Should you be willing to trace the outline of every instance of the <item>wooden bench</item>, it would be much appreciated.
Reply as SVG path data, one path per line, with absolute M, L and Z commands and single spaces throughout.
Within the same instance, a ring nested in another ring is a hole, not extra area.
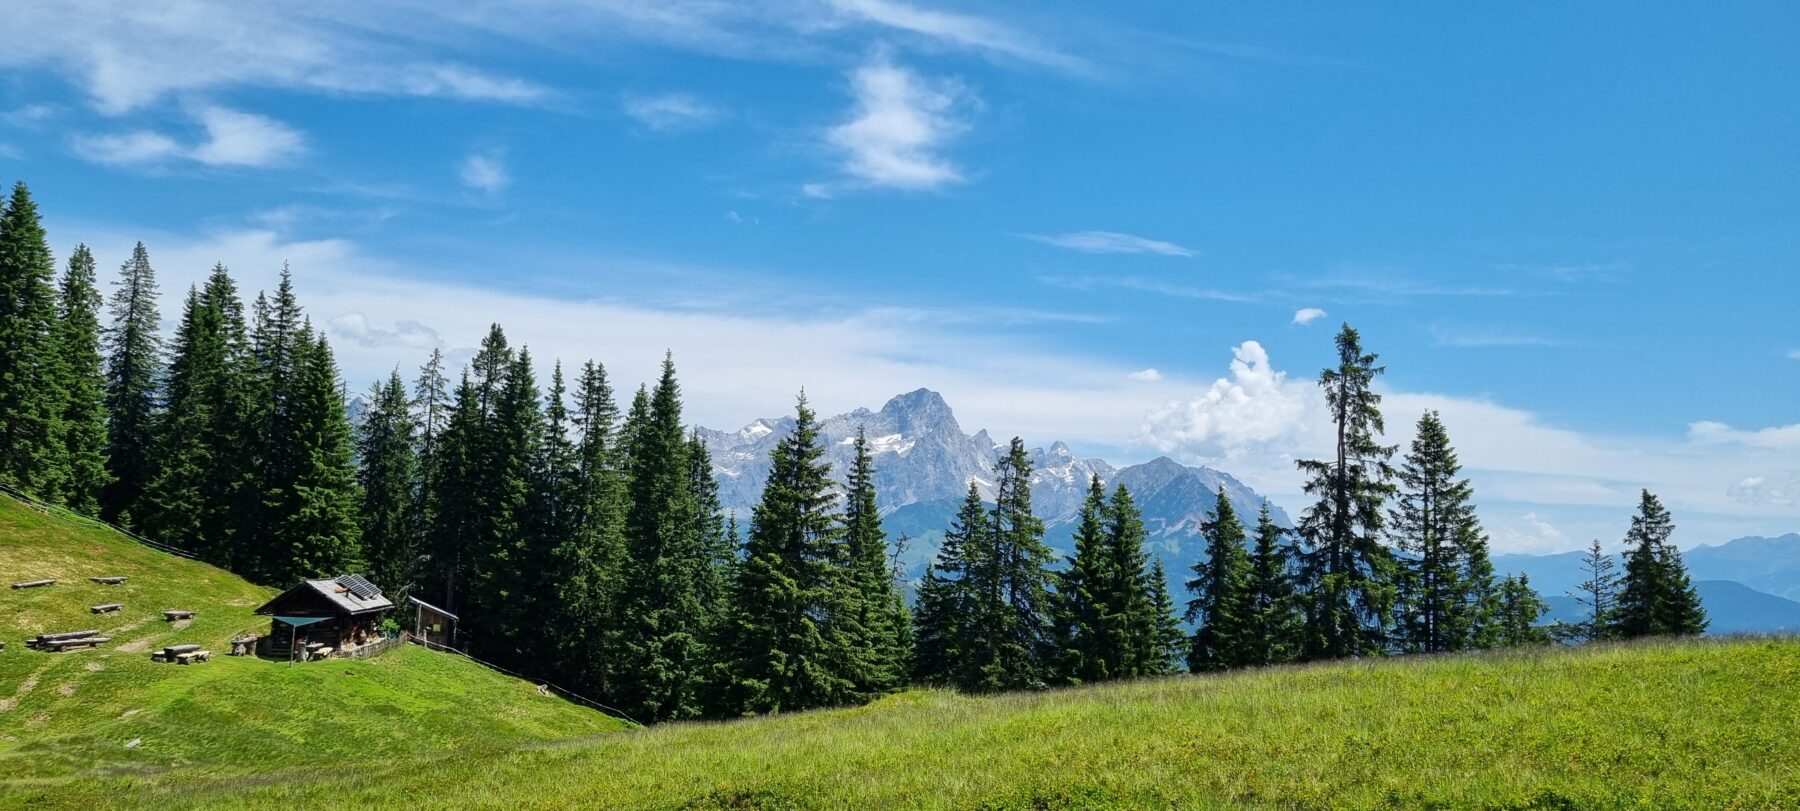
M 51 585 L 57 582 L 55 579 L 43 579 L 31 581 L 19 582 L 11 584 L 11 588 L 16 590 L 40 587 Z
M 89 630 L 42 634 L 31 638 L 27 642 L 28 647 L 44 648 L 49 642 L 68 639 L 93 637 L 99 634 L 98 628 Z
M 105 585 L 120 585 L 126 582 L 127 578 L 123 576 L 103 576 L 101 577 L 90 577 L 89 579 L 95 583 Z
M 117 603 L 92 606 L 90 612 L 96 614 L 116 612 L 122 609 L 122 604 Z
M 164 610 L 163 613 L 165 621 L 173 621 L 185 619 L 191 619 L 195 616 L 196 612 L 192 610 Z
M 207 650 L 195 650 L 177 654 L 173 659 L 179 664 L 185 665 L 197 662 L 204 662 L 209 661 L 211 652 Z
M 85 637 L 54 640 L 43 643 L 43 647 L 52 652 L 65 652 L 70 650 L 96 647 L 101 644 L 112 641 L 107 637 Z
M 257 641 L 257 637 L 241 637 L 230 640 L 232 648 L 230 655 L 235 656 L 243 656 L 253 654 Z

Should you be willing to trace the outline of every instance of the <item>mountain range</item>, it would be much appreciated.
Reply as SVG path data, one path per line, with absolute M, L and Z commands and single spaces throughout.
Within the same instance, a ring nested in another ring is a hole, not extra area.
M 1005 447 L 985 430 L 965 434 L 948 403 L 935 391 L 920 389 L 890 398 L 878 411 L 861 408 L 819 422 L 833 476 L 841 484 L 853 456 L 853 443 L 859 429 L 867 434 L 876 471 L 877 501 L 890 539 L 906 539 L 899 560 L 908 578 L 916 578 L 933 557 L 972 481 L 986 499 L 993 496 L 993 464 Z M 1125 484 L 1144 515 L 1151 553 L 1162 556 L 1178 596 L 1188 568 L 1205 557 L 1200 524 L 1215 506 L 1221 486 L 1247 522 L 1266 499 L 1228 473 L 1207 467 L 1183 465 L 1166 457 L 1118 468 L 1101 459 L 1078 457 L 1061 441 L 1030 450 L 1033 509 L 1047 523 L 1046 542 L 1061 555 L 1072 554 L 1075 521 L 1091 477 L 1098 476 L 1108 489 Z M 1712 633 L 1800 631 L 1800 533 L 1771 538 L 1747 537 L 1716 545 L 1703 544 L 1685 552 L 1683 557 L 1712 618 Z M 757 419 L 735 431 L 695 428 L 711 454 L 724 508 L 746 522 L 768 476 L 770 450 L 794 428 L 793 416 Z M 1498 573 L 1525 573 L 1551 606 L 1550 619 L 1572 619 L 1580 613 L 1570 593 L 1582 579 L 1582 551 L 1547 555 L 1503 554 L 1493 558 Z M 1270 504 L 1276 523 L 1292 526 L 1286 511 Z

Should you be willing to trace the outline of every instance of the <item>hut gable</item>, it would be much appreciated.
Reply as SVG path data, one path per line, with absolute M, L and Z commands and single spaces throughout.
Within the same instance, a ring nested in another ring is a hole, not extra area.
M 360 576 L 351 574 L 329 579 L 305 580 L 255 610 L 257 614 L 290 614 L 356 616 L 384 611 L 393 608 L 393 604 L 372 584 Z

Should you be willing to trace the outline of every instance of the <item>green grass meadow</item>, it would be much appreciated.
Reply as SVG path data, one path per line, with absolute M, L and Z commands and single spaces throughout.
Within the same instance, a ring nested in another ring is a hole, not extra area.
M 1676 641 L 1294 667 L 982 698 L 919 689 L 858 708 L 735 721 L 631 728 L 458 658 L 410 647 L 372 661 L 293 666 L 226 656 L 195 666 L 154 665 L 121 643 L 197 641 L 212 646 L 259 622 L 248 613 L 266 591 L 207 567 L 150 551 L 107 532 L 35 513 L 0 498 L 0 581 L 60 577 L 51 589 L 0 593 L 1 653 L 0 808 L 456 808 L 1800 808 L 1800 640 L 1758 638 Z M 110 628 L 116 640 L 103 651 L 51 655 L 21 649 L 23 635 L 66 628 Z M 172 606 L 202 611 L 193 626 L 177 631 L 150 617 Z M 125 601 L 126 614 L 91 624 L 87 604 Z M 113 589 L 85 583 L 88 574 L 127 574 L 132 583 Z

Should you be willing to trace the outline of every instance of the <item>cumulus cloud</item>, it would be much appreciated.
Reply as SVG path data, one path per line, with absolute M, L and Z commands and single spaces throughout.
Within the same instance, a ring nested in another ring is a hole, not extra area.
M 282 164 L 305 151 L 305 139 L 299 132 L 272 118 L 215 106 L 199 108 L 194 116 L 205 132 L 204 138 L 192 144 L 184 144 L 165 134 L 147 130 L 109 134 L 76 136 L 71 143 L 76 155 L 92 162 L 116 166 L 141 166 L 185 160 L 209 166 L 232 167 L 264 167 Z
M 1227 460 L 1252 451 L 1283 452 L 1297 446 L 1304 438 L 1316 397 L 1310 385 L 1288 381 L 1285 373 L 1272 368 L 1267 352 L 1257 341 L 1246 341 L 1235 348 L 1229 377 L 1219 379 L 1197 396 L 1187 401 L 1171 402 L 1147 415 L 1138 437 L 1141 443 L 1166 453 L 1176 453 L 1192 459 Z
M 402 320 L 394 322 L 392 330 L 373 325 L 364 313 L 350 312 L 330 318 L 327 322 L 328 332 L 332 337 L 352 341 L 361 346 L 371 348 L 394 347 L 429 350 L 443 346 L 442 337 L 437 330 L 416 320 Z
M 1800 471 L 1785 471 L 1775 474 L 1746 477 L 1728 489 L 1728 494 L 1733 500 L 1741 504 L 1753 506 L 1788 506 L 1800 504 Z
M 458 171 L 461 181 L 470 188 L 490 194 L 497 193 L 510 184 L 511 178 L 506 166 L 504 152 L 497 150 L 491 150 L 472 154 L 466 157 L 460 166 Z
M 958 115 L 959 109 L 973 102 L 969 93 L 958 81 L 929 79 L 893 62 L 884 54 L 879 54 L 852 72 L 851 81 L 855 103 L 851 119 L 828 130 L 827 141 L 843 155 L 842 172 L 864 185 L 911 190 L 924 190 L 963 180 L 963 172 L 940 152 L 945 145 L 968 127 Z
M 1139 371 L 1133 372 L 1128 376 L 1130 379 L 1142 382 L 1157 382 L 1163 380 L 1163 375 L 1157 368 L 1147 368 Z
M 1490 545 L 1495 551 L 1512 553 L 1541 554 L 1567 551 L 1577 546 L 1556 526 L 1535 512 L 1528 512 L 1515 519 L 1490 528 Z
M 1169 256 L 1189 257 L 1194 255 L 1194 251 L 1177 244 L 1124 233 L 1105 231 L 1081 231 L 1052 235 L 1022 235 L 1026 238 L 1057 247 L 1088 253 L 1111 254 L 1151 254 Z
M 623 108 L 627 115 L 649 129 L 660 132 L 676 132 L 704 127 L 718 119 L 721 114 L 716 108 L 693 96 L 679 93 L 647 96 L 628 96 L 624 102 Z
M 1327 316 L 1327 312 L 1321 308 L 1313 307 L 1307 307 L 1297 310 L 1294 314 L 1292 320 L 1292 324 L 1303 326 L 1309 325 L 1314 322 Z

